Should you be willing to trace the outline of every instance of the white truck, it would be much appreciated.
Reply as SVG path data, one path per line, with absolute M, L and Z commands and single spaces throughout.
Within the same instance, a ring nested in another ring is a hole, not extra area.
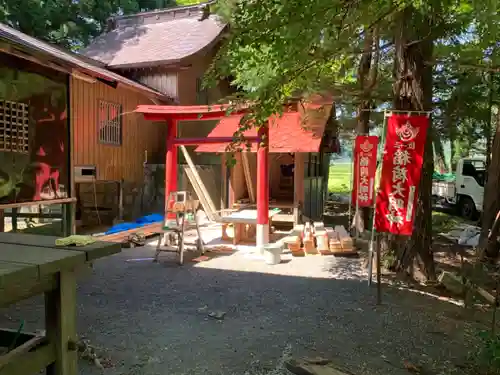
M 436 203 L 444 203 L 458 208 L 458 213 L 465 218 L 472 220 L 477 219 L 478 215 L 482 210 L 483 206 L 484 190 L 486 171 L 486 162 L 485 158 L 477 157 L 471 158 L 463 158 L 458 161 L 454 178 L 446 179 L 433 179 L 432 190 L 433 197 Z

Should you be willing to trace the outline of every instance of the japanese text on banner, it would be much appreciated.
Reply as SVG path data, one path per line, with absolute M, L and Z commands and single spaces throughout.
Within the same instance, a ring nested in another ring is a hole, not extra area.
M 374 183 L 377 164 L 378 136 L 357 136 L 355 141 L 354 156 L 354 179 L 352 195 L 352 202 L 359 207 L 373 206 L 374 192 Z
M 413 231 L 413 225 L 416 201 L 418 196 L 418 187 L 420 180 L 427 131 L 429 120 L 427 116 L 393 115 L 389 117 L 387 130 L 379 192 L 376 199 L 375 228 L 378 232 L 387 232 L 402 235 L 411 235 Z

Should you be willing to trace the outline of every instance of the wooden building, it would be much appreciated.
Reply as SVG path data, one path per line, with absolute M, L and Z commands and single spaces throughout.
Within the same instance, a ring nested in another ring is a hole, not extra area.
M 0 187 L 0 210 L 12 209 L 15 216 L 20 207 L 42 203 L 43 205 L 66 204 L 73 206 L 79 191 L 85 196 L 78 206 L 92 212 L 99 211 L 100 200 L 105 201 L 106 185 L 113 186 L 114 193 L 107 195 L 113 202 L 108 207 L 115 211 L 119 208 L 117 191 L 121 192 L 122 212 L 113 212 L 113 216 L 133 214 L 132 209 L 138 199 L 144 178 L 143 167 L 146 156 L 164 155 L 165 128 L 147 121 L 133 112 L 137 105 L 152 103 L 167 103 L 171 100 L 167 95 L 108 70 L 99 62 L 61 49 L 26 35 L 5 25 L 0 24 L 0 113 L 0 153 L 3 175 L 3 183 Z M 11 189 L 10 184 L 14 177 L 19 181 L 17 188 Z
M 274 218 L 273 222 L 301 222 L 305 220 L 321 220 L 323 213 L 323 209 L 327 188 L 330 154 L 336 150 L 335 135 L 336 130 L 329 121 L 332 109 L 332 100 L 328 98 L 316 97 L 311 101 L 299 105 L 295 104 L 289 105 L 281 117 L 277 116 L 269 121 L 269 186 L 270 208 L 280 208 L 283 212 Z M 241 201 L 255 203 L 257 186 L 257 146 L 253 145 L 249 150 L 235 154 L 236 163 L 233 168 L 224 168 L 223 174 L 225 186 L 222 191 L 224 206 L 229 208 Z M 242 116 L 231 116 L 220 121 L 208 136 L 216 138 L 231 137 L 237 129 Z M 223 160 L 230 156 L 225 152 L 227 144 L 205 144 L 197 147 L 195 151 L 201 153 L 215 153 L 221 156 Z M 245 132 L 245 136 L 257 136 L 256 129 Z
M 226 27 L 215 15 L 209 14 L 209 3 L 165 9 L 112 18 L 108 22 L 108 28 L 104 34 L 94 40 L 82 53 L 86 56 L 99 61 L 108 69 L 147 85 L 172 98 L 175 105 L 199 105 L 215 103 L 234 91 L 226 80 L 221 80 L 216 88 L 206 89 L 202 87 L 203 78 L 220 46 Z M 187 146 L 188 151 L 219 208 L 221 208 L 222 170 L 221 158 L 213 154 L 194 153 L 195 146 Z M 218 122 L 216 121 L 197 122 L 183 121 L 178 128 L 178 137 L 206 137 Z M 179 188 L 189 188 L 189 182 L 184 169 L 188 167 L 181 154 L 179 160 Z M 146 167 L 156 176 L 164 176 L 164 161 L 150 161 Z M 147 206 L 150 211 L 161 211 L 163 199 L 159 198 Z M 164 180 L 152 182 L 155 187 L 147 190 L 163 190 Z
M 173 98 L 175 104 L 186 106 L 213 104 L 233 92 L 228 82 L 223 79 L 215 89 L 204 90 L 201 85 L 204 74 L 212 62 L 222 41 L 226 27 L 215 15 L 211 15 L 208 8 L 211 3 L 166 9 L 113 18 L 109 20 L 107 32 L 96 39 L 82 52 L 87 56 L 100 61 L 109 69 L 144 83 Z M 278 148 L 271 147 L 271 164 L 272 168 L 271 195 L 274 205 L 282 207 L 286 212 L 295 210 L 295 218 L 299 207 L 305 216 L 315 220 L 321 216 L 328 172 L 329 158 L 325 151 L 331 151 L 323 138 L 332 103 L 331 99 L 318 118 L 318 113 L 307 116 L 295 116 L 293 122 L 295 135 L 300 134 L 297 140 L 313 136 L 314 140 L 307 149 L 293 146 Z M 226 168 L 225 145 L 205 145 L 200 147 L 186 146 L 191 158 L 217 209 L 228 207 L 242 198 L 250 198 L 252 187 L 245 183 L 244 172 L 247 169 L 247 179 L 255 179 L 255 154 L 241 154 L 236 156 L 238 162 L 234 168 Z M 230 136 L 225 125 L 228 121 L 222 120 L 220 124 L 216 121 L 179 121 L 175 136 L 181 138 L 196 138 L 210 136 L 223 130 L 224 136 Z M 193 189 L 186 172 L 187 167 L 181 152 L 178 161 L 178 189 Z M 300 124 L 316 121 L 314 133 L 300 133 Z M 163 165 L 154 167 L 163 180 L 155 182 L 155 186 L 165 186 Z M 288 123 L 282 121 L 274 135 L 286 134 Z M 161 210 L 163 198 L 156 199 L 155 210 Z M 231 129 L 235 130 L 237 125 L 233 124 Z M 288 175 L 293 170 L 293 176 Z

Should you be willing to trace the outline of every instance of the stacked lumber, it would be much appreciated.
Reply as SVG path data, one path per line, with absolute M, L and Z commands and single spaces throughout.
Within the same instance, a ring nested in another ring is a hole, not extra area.
M 296 225 L 287 237 L 281 240 L 286 248 L 295 256 L 315 255 L 319 254 L 324 255 L 352 255 L 357 253 L 353 248 L 353 241 L 349 234 L 343 226 L 336 226 L 335 229 L 331 227 L 325 227 L 323 222 L 316 222 L 312 224 L 308 223 L 304 225 Z
M 282 240 L 285 245 L 290 252 L 291 252 L 293 256 L 303 256 L 305 255 L 301 245 L 301 237 L 292 233 L 293 234 L 287 237 L 286 237 Z
M 351 237 L 347 231 L 344 227 L 345 226 L 336 226 L 335 229 L 338 235 L 342 248 L 343 251 L 352 251 L 353 249 L 353 242 Z
M 344 226 L 336 226 L 335 228 L 329 227 L 325 228 L 328 237 L 329 251 L 329 255 L 336 255 L 340 256 L 345 255 L 354 255 L 358 253 L 353 246 L 353 242 L 351 237 L 347 231 Z M 327 255 L 326 251 L 321 254 Z

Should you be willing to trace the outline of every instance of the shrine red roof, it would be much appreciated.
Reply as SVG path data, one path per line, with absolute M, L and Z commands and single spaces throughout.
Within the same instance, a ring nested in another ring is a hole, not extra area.
M 297 152 L 318 152 L 325 128 L 326 122 L 326 117 L 319 121 L 304 121 L 299 112 L 289 112 L 284 114 L 280 117 L 276 116 L 270 120 L 269 134 L 270 152 L 274 153 Z M 216 137 L 231 137 L 238 129 L 242 115 L 233 115 L 231 116 L 222 118 L 207 138 Z M 226 151 L 227 144 L 204 144 L 197 147 L 195 151 L 200 152 L 222 153 Z M 254 128 L 244 132 L 244 136 L 257 136 L 257 130 Z M 257 148 L 257 144 L 253 144 L 251 149 L 254 153 Z

